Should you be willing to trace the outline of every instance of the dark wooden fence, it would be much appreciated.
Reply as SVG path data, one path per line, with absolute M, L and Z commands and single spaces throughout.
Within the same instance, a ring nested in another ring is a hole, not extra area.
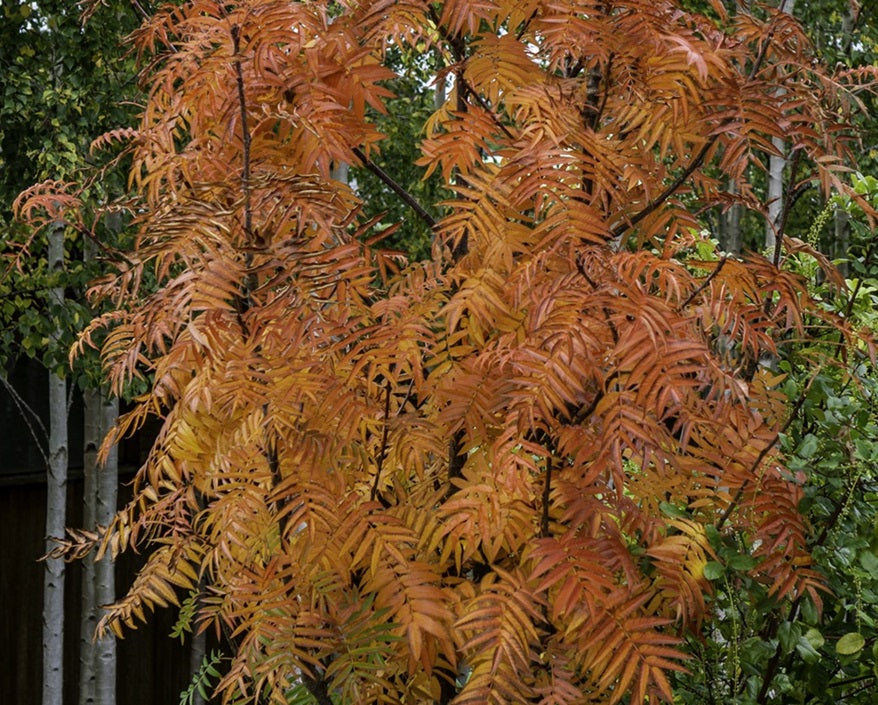
M 44 462 L 31 433 L 40 429 L 28 427 L 7 389 L 0 389 L 0 562 L 0 678 L 9 701 L 17 705 L 41 705 L 41 642 L 43 566 L 37 561 L 44 552 L 46 492 Z M 160 610 L 150 624 L 129 632 L 118 644 L 117 705 L 178 705 L 180 693 L 190 683 L 190 648 L 169 636 L 175 620 L 173 610 Z M 78 704 L 78 676 L 81 567 L 75 563 L 67 565 L 65 588 L 65 705 Z M 74 397 L 70 418 L 70 481 L 68 485 L 67 525 L 82 526 L 82 414 L 80 401 Z M 40 366 L 26 363 L 8 375 L 20 395 L 42 418 L 46 419 L 46 375 Z M 126 470 L 120 490 L 120 501 L 131 492 L 125 486 L 144 454 L 137 438 L 121 449 L 121 461 Z M 144 558 L 126 554 L 116 564 L 117 595 L 125 594 Z
M 39 705 L 41 698 L 41 623 L 43 567 L 37 560 L 44 551 L 45 485 L 40 483 L 19 483 L 0 487 L 0 653 L 0 678 L 16 705 Z M 188 646 L 169 637 L 175 619 L 171 610 L 161 610 L 150 624 L 129 632 L 118 644 L 117 705 L 177 705 L 180 693 L 190 682 L 190 654 Z M 78 662 L 81 574 L 80 564 L 74 563 L 67 566 L 65 587 L 65 705 L 75 705 L 78 701 Z M 131 584 L 140 559 L 134 555 L 123 557 L 116 565 L 117 590 L 121 593 Z M 70 525 L 77 526 L 81 523 L 81 480 L 69 484 L 68 516 Z

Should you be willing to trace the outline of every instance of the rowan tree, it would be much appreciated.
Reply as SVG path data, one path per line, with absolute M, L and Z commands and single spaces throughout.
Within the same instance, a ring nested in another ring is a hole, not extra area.
M 117 632 L 191 591 L 197 623 L 224 633 L 231 660 L 218 688 L 228 702 L 307 700 L 315 702 L 606 703 L 673 700 L 670 675 L 685 668 L 684 638 L 708 619 L 716 541 L 734 535 L 749 579 L 760 583 L 777 609 L 805 601 L 819 611 L 824 583 L 807 549 L 808 526 L 797 510 L 806 476 L 789 470 L 779 444 L 791 411 L 772 363 L 818 328 L 832 327 L 851 350 L 868 351 L 845 322 L 814 300 L 786 257 L 811 257 L 839 287 L 843 282 L 816 249 L 783 231 L 768 257 L 718 255 L 700 214 L 736 203 L 767 213 L 753 175 L 763 173 L 774 137 L 786 141 L 796 180 L 843 192 L 851 133 L 845 121 L 867 72 L 831 74 L 818 65 L 797 21 L 776 8 L 753 4 L 730 11 L 717 1 L 702 15 L 662 0 L 243 1 L 190 0 L 161 5 L 133 36 L 149 97 L 138 129 L 104 136 L 129 141 L 139 236 L 94 294 L 116 306 L 84 335 L 82 346 L 101 339 L 107 374 L 118 392 L 135 378 L 148 386 L 107 443 L 157 417 L 162 428 L 137 479 L 134 499 L 105 530 L 73 534 L 63 547 L 68 554 L 148 548 L 150 557 L 126 596 L 107 610 L 102 626 Z M 449 86 L 445 102 L 426 120 L 418 164 L 453 193 L 441 218 L 374 163 L 383 143 L 372 117 L 394 93 L 387 57 L 427 53 L 442 59 L 435 79 Z M 431 259 L 408 262 L 381 247 L 390 230 L 363 216 L 355 186 L 331 178 L 338 163 L 370 168 L 434 233 Z M 38 220 L 41 207 L 76 206 L 75 188 L 55 184 L 30 191 L 21 212 Z M 850 194 L 867 216 L 874 213 L 861 195 Z

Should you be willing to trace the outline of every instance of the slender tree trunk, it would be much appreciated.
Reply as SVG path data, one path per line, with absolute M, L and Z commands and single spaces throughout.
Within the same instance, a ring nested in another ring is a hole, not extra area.
M 96 676 L 95 687 L 95 701 L 97 705 L 116 705 L 116 637 L 111 634 L 103 634 L 96 644 L 95 663 Z M 112 521 L 117 509 L 118 467 L 118 449 L 113 445 L 99 471 L 96 489 L 95 517 L 97 525 L 106 526 Z M 95 566 L 95 576 L 94 591 L 97 609 L 114 602 L 116 598 L 115 589 L 114 563 L 108 552 Z M 119 414 L 119 404 L 116 398 L 103 398 L 101 404 L 101 433 L 102 441 L 114 426 Z
M 97 605 L 95 597 L 95 562 L 89 559 L 82 561 L 82 588 L 79 655 L 80 677 L 79 705 L 91 705 L 95 704 L 96 666 L 96 647 L 94 638 L 98 617 Z M 98 389 L 89 389 L 84 392 L 83 515 L 83 526 L 90 529 L 96 525 L 96 515 L 98 464 L 97 456 L 101 441 L 102 418 L 101 395 Z
M 742 205 L 736 203 L 729 208 L 725 213 L 720 214 L 720 230 L 719 234 L 720 248 L 725 252 L 733 254 L 740 254 L 743 248 L 742 234 L 740 222 Z M 737 184 L 733 181 L 729 181 L 728 186 L 728 192 L 731 194 L 737 194 Z
M 343 162 L 342 163 L 334 164 L 331 170 L 331 178 L 345 184 L 349 184 L 349 165 Z
M 767 192 L 768 214 L 765 228 L 764 247 L 770 254 L 774 251 L 783 208 L 784 194 L 783 176 L 787 161 L 785 154 L 786 146 L 784 141 L 776 137 L 771 140 L 774 146 L 781 154 L 771 154 L 769 160 L 768 185 Z
M 96 641 L 95 629 L 100 617 L 101 607 L 115 600 L 114 564 L 108 554 L 99 561 L 83 561 L 82 610 L 80 641 L 80 705 L 115 705 L 116 685 L 116 644 L 113 635 L 105 635 Z M 84 485 L 84 525 L 89 528 L 110 523 L 116 510 L 118 475 L 118 454 L 115 448 L 110 451 L 103 466 L 98 463 L 98 451 L 103 440 L 118 417 L 118 400 L 104 398 L 99 390 L 92 389 L 85 392 Z
M 65 380 L 50 369 L 49 374 L 49 407 L 50 421 L 46 516 L 47 552 L 53 548 L 52 537 L 63 537 L 66 523 L 66 494 L 68 459 L 67 416 L 67 393 Z M 42 705 L 63 705 L 64 578 L 65 574 L 63 559 L 46 559 L 45 568 L 42 640 L 43 662 L 43 678 Z M 49 268 L 53 273 L 62 270 L 64 265 L 64 229 L 62 224 L 55 224 L 49 231 Z M 50 293 L 50 301 L 53 306 L 63 305 L 64 287 L 56 287 Z M 61 333 L 51 336 L 57 341 Z
M 108 554 L 99 561 L 83 560 L 82 609 L 80 640 L 80 705 L 116 705 L 116 644 L 114 635 L 105 635 L 96 641 L 96 629 L 102 607 L 115 601 L 114 565 Z M 103 464 L 98 461 L 99 450 L 104 439 L 115 423 L 119 411 L 118 400 L 105 397 L 99 389 L 88 389 L 84 395 L 84 525 L 89 528 L 109 525 L 116 511 L 118 479 L 118 454 L 115 446 L 108 454 Z M 110 232 L 117 233 L 121 231 L 121 221 L 117 213 L 107 216 L 107 227 Z M 84 258 L 87 263 L 95 257 L 95 245 L 87 240 L 84 249 Z
M 784 140 L 774 137 L 771 144 L 778 150 L 779 154 L 772 154 L 769 158 L 768 183 L 767 193 L 768 213 L 765 230 L 764 246 L 769 255 L 774 252 L 777 238 L 783 234 L 778 232 L 784 206 L 784 171 L 787 165 L 786 144 Z M 793 15 L 795 0 L 780 0 L 780 7 L 787 13 Z

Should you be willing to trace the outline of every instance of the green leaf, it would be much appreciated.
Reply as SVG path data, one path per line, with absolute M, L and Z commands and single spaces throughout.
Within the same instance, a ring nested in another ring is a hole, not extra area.
M 809 628 L 802 637 L 815 649 L 819 649 L 825 644 L 825 639 L 820 631 L 815 628 Z
M 865 644 L 865 639 L 859 632 L 851 632 L 840 638 L 836 645 L 836 652 L 840 655 L 852 655 L 857 653 L 862 650 Z
M 660 510 L 667 516 L 674 518 L 686 518 L 688 515 L 685 510 L 674 504 L 667 502 L 661 502 L 659 505 Z
M 705 578 L 712 581 L 718 579 L 723 576 L 725 569 L 723 565 L 715 561 L 711 561 L 705 564 L 703 572 Z
M 800 629 L 793 623 L 786 621 L 780 624 L 778 631 L 778 637 L 784 654 L 790 653 L 793 649 L 797 647 L 801 637 Z
M 871 550 L 867 550 L 860 553 L 859 558 L 860 565 L 874 578 L 878 579 L 878 557 Z
M 820 654 L 814 647 L 805 637 L 801 637 L 796 645 L 796 650 L 804 662 L 808 664 L 814 664 L 820 660 Z
M 757 563 L 756 559 L 749 555 L 739 554 L 730 558 L 728 562 L 729 567 L 735 570 L 742 571 L 746 571 L 752 569 Z
M 812 434 L 808 434 L 803 440 L 797 452 L 798 455 L 803 458 L 811 458 L 817 452 L 818 446 L 818 440 L 816 436 Z

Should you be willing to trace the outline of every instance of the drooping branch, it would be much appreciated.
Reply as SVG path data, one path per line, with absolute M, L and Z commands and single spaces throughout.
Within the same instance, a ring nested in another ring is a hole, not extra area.
M 803 407 L 809 391 L 822 368 L 819 366 L 800 394 L 786 421 L 774 435 L 773 440 L 762 449 L 751 466 L 750 472 L 755 473 L 759 466 L 768 454 L 774 447 L 780 437 L 787 432 Z M 749 485 L 749 479 L 747 477 L 738 489 L 732 500 L 722 513 L 716 525 L 718 531 L 722 528 L 740 502 L 743 495 Z

